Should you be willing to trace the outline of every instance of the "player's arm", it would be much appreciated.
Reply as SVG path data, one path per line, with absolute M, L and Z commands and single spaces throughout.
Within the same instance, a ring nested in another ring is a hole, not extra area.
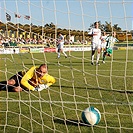
M 55 83 L 55 78 L 52 76 L 48 74 L 47 74 L 46 78 L 47 80 L 47 84 L 46 84 L 48 87 Z
M 88 32 L 88 36 L 93 37 L 94 33 L 93 35 L 93 29 L 92 29 Z
M 40 80 L 42 80 L 46 83 L 44 84 L 47 85 L 47 87 L 48 87 L 55 83 L 55 78 L 47 73 L 48 74 L 45 74 L 43 78 Z
M 35 87 L 31 85 L 30 85 L 28 81 L 32 78 L 34 73 L 35 67 L 33 67 L 28 71 L 27 72 L 23 77 L 21 80 L 21 84 L 25 87 L 30 90 L 33 90 L 34 92 L 35 88 Z

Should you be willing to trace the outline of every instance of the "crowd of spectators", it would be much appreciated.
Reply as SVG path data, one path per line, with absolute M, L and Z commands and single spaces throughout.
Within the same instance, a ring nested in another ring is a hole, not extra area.
M 3 47 L 16 46 L 19 44 L 23 45 L 28 44 L 32 44 L 41 45 L 41 44 L 46 46 L 47 47 L 54 46 L 56 45 L 56 41 L 58 40 L 51 38 L 40 39 L 30 38 L 25 38 L 27 39 L 21 38 L 15 38 L 5 37 L 1 37 L 0 40 L 0 47 Z M 65 40 L 65 43 L 66 45 L 71 44 L 84 44 L 82 43 L 87 44 L 87 41 L 81 41 L 77 40 L 77 42 L 74 42 L 70 40 Z
M 25 45 L 26 44 L 43 44 L 49 46 L 50 44 L 54 44 L 54 40 L 52 39 L 40 39 L 26 38 L 28 39 L 20 38 L 11 38 L 7 37 L 9 38 L 0 38 L 0 46 L 6 47 L 13 46 L 17 46 L 17 44 Z

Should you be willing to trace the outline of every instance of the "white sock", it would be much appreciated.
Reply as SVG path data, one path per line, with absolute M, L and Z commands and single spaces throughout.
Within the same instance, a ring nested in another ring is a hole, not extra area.
M 96 63 L 98 63 L 100 57 L 100 53 L 97 54 L 97 59 Z
M 60 57 L 60 53 L 58 51 L 58 59 Z
M 62 52 L 66 57 L 67 55 L 63 50 Z
M 93 63 L 94 61 L 94 55 L 92 55 L 91 60 Z

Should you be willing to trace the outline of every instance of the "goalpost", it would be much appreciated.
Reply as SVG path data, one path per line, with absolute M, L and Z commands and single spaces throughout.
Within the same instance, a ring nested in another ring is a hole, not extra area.
M 22 70 L 26 71 L 33 66 L 38 66 L 44 63 L 48 64 L 49 73 L 56 78 L 56 83 L 49 87 L 49 88 L 39 92 L 35 91 L 10 92 L 6 91 L 0 91 L 0 132 L 7 133 L 7 132 L 28 133 L 47 133 L 56 132 L 62 133 L 66 132 L 75 133 L 85 133 L 89 132 L 96 133 L 102 133 L 117 132 L 122 133 L 133 132 L 133 51 L 133 40 L 128 38 L 131 37 L 131 33 L 133 20 L 132 7 L 132 1 L 120 0 L 61 0 L 10 0 L 12 1 L 1 0 L 0 5 L 0 86 L 2 80 L 6 81 L 13 75 Z M 101 31 L 106 30 L 109 34 L 115 30 L 124 40 L 115 45 L 112 57 L 106 57 L 106 64 L 102 64 L 102 54 L 100 58 L 100 66 L 91 65 L 91 53 L 90 38 L 87 34 L 90 27 L 95 21 L 101 21 Z M 81 118 L 81 114 L 84 109 L 91 106 L 97 108 L 101 114 L 101 119 L 98 125 L 92 126 L 84 123 Z M 65 59 L 61 53 L 61 58 L 57 59 L 56 46 L 56 40 L 60 31 L 63 35 L 65 39 L 64 49 L 69 57 Z

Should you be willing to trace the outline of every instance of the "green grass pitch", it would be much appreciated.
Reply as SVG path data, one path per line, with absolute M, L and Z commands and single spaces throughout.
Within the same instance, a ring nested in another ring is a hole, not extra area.
M 109 133 L 116 133 L 118 132 L 127 133 L 133 132 L 133 75 L 133 50 L 124 51 L 126 50 L 118 50 L 114 52 L 112 59 L 107 56 L 105 65 L 100 62 L 101 66 L 92 66 L 90 63 L 90 52 L 73 52 L 67 53 L 71 57 L 66 58 L 62 55 L 60 59 L 56 59 L 56 53 L 35 53 L 31 54 L 27 53 L 23 54 L 0 55 L 0 82 L 9 78 L 18 71 L 21 70 L 27 69 L 34 65 L 39 65 L 43 63 L 48 63 L 49 74 L 53 75 L 56 79 L 56 83 L 46 90 L 39 92 L 29 92 L 25 91 L 18 93 L 2 91 L 0 93 L 0 133 L 4 132 L 7 133 L 18 133 L 16 132 L 22 133 L 31 132 L 36 133 L 40 133 L 44 132 L 48 133 L 55 132 L 64 132 L 76 133 L 80 132 L 85 133 L 91 132 L 98 133 L 103 133 L 107 131 Z M 98 108 L 101 113 L 101 120 L 99 124 L 93 127 L 83 124 L 81 118 L 81 113 L 84 109 L 90 105 Z

